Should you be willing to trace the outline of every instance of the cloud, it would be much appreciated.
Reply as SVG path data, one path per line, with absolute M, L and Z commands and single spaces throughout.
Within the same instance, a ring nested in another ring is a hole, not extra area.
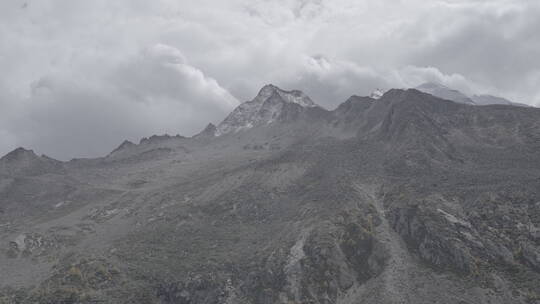
M 173 134 L 191 135 L 202 129 L 210 121 L 217 122 L 239 103 L 213 79 L 189 64 L 178 50 L 166 45 L 157 45 L 143 51 L 140 55 L 127 59 L 96 80 L 86 75 L 65 78 L 61 75 L 45 76 L 32 84 L 30 96 L 16 101 L 19 106 L 9 114 L 19 118 L 6 124 L 0 139 L 6 147 L 31 143 L 40 152 L 63 159 L 104 155 L 112 150 L 118 144 L 120 139 L 136 140 L 143 136 L 166 133 Z
M 418 46 L 406 49 L 404 61 L 417 66 L 432 66 L 446 74 L 461 74 L 469 81 L 476 83 L 482 93 L 498 94 L 520 102 L 532 104 L 538 101 L 536 95 L 537 89 L 526 85 L 526 80 L 539 69 L 540 65 L 529 58 L 540 56 L 540 38 L 532 33 L 539 25 L 540 5 L 534 2 L 516 1 L 474 1 L 470 2 L 458 1 L 442 1 L 423 14 L 409 26 L 405 27 L 402 32 L 403 37 L 420 37 L 412 41 Z
M 283 75 L 279 84 L 287 88 L 299 88 L 315 96 L 315 102 L 331 110 L 352 95 L 367 96 L 377 88 L 387 90 L 391 88 L 409 88 L 418 86 L 426 82 L 436 82 L 458 89 L 467 94 L 471 94 L 486 89 L 480 85 L 457 73 L 448 75 L 443 73 L 435 67 L 419 67 L 411 65 L 393 69 L 375 66 L 361 66 L 354 62 L 331 59 L 321 56 L 305 57 L 304 66 L 300 66 L 289 76 Z
M 540 4 L 533 1 L 509 0 L 436 0 L 432 1 L 370 0 L 225 0 L 221 1 L 155 0 L 84 1 L 80 0 L 15 0 L 0 2 L 0 148 L 0 155 L 20 145 L 61 158 L 103 155 L 125 138 L 134 140 L 154 133 L 193 134 L 210 121 L 219 122 L 237 102 L 251 99 L 263 84 L 272 83 L 288 88 L 302 89 L 327 108 L 333 108 L 352 94 L 366 95 L 376 88 L 404 87 L 415 86 L 425 81 L 437 81 L 469 93 L 492 93 L 523 103 L 535 104 L 540 102 L 540 63 L 533 60 L 540 56 L 540 40 L 536 32 L 540 25 Z

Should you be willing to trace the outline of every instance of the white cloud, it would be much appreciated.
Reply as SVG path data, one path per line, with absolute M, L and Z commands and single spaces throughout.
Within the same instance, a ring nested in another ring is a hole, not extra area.
M 217 122 L 239 103 L 213 79 L 205 75 L 198 69 L 188 64 L 178 50 L 164 45 L 157 45 L 143 51 L 140 55 L 128 58 L 96 79 L 89 75 L 68 75 L 58 74 L 45 76 L 32 83 L 29 97 L 12 100 L 16 105 L 8 115 L 17 117 L 3 126 L 1 142 L 4 153 L 18 145 L 28 146 L 28 143 L 39 152 L 65 159 L 75 156 L 86 157 L 106 154 L 123 139 L 136 140 L 143 136 L 166 133 L 173 134 L 191 135 L 200 130 L 210 121 Z

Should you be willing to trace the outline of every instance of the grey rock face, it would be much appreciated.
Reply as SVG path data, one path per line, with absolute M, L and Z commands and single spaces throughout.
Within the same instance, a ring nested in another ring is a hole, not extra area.
M 112 155 L 118 152 L 131 148 L 135 146 L 135 144 L 130 141 L 126 140 L 110 153 L 110 155 Z
M 62 170 L 62 163 L 46 156 L 45 155 L 41 156 L 36 155 L 32 150 L 27 150 L 23 148 L 17 148 L 0 159 L 0 175 L 11 177 L 29 175 L 37 175 L 52 172 L 56 172 Z
M 273 85 L 266 85 L 252 101 L 245 102 L 239 106 L 221 123 L 217 127 L 216 135 L 220 135 L 237 132 L 243 130 L 266 124 L 271 124 L 275 122 L 284 120 L 291 116 L 291 112 L 297 112 L 304 108 L 318 107 L 307 95 L 299 91 L 285 91 Z
M 218 127 L 211 125 L 195 137 L 154 136 L 135 144 L 126 142 L 107 157 L 59 162 L 20 149 L 0 159 L 0 303 L 449 303 L 538 303 L 540 293 L 539 249 L 540 208 L 540 109 L 516 107 L 470 107 L 415 90 L 390 90 L 377 100 L 367 97 L 352 97 L 332 112 L 316 106 L 299 91 L 286 92 L 269 85 L 247 106 L 240 106 Z
M 217 131 L 218 131 L 216 126 L 214 124 L 210 123 L 202 131 L 193 137 L 212 137 L 216 136 Z

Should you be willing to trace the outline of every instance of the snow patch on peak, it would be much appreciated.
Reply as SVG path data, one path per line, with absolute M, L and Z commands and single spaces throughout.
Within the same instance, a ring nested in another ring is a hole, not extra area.
M 317 105 L 305 94 L 302 91 L 296 90 L 289 91 L 283 90 L 276 86 L 271 84 L 267 84 L 262 88 L 257 96 L 253 101 L 264 101 L 271 97 L 276 92 L 285 102 L 298 104 L 304 107 L 317 107 Z
M 369 97 L 373 99 L 379 100 L 377 99 L 379 99 L 384 95 L 384 91 L 378 88 L 376 89 L 371 93 Z
M 295 104 L 305 108 L 319 107 L 303 92 L 297 90 L 287 91 L 281 89 L 276 86 L 270 84 L 264 86 L 253 100 L 245 102 L 240 105 L 234 110 L 229 115 L 222 123 L 218 125 L 215 135 L 218 136 L 229 133 L 235 133 L 242 130 L 251 128 L 257 125 L 270 124 L 274 122 L 281 117 L 284 108 L 286 104 Z

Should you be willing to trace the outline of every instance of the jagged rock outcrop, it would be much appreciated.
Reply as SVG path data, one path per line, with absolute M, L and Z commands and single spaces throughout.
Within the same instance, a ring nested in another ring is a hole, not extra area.
M 137 145 L 132 142 L 128 140 L 126 140 L 115 149 L 109 154 L 112 155 L 118 152 L 120 152 L 134 147 Z
M 10 176 L 8 177 L 31 175 L 39 175 L 41 174 L 58 172 L 62 170 L 62 162 L 55 160 L 44 155 L 40 156 L 36 155 L 34 151 L 21 148 L 17 148 L 0 159 L 0 176 Z
M 162 141 L 166 141 L 172 139 L 177 139 L 186 138 L 182 136 L 177 134 L 178 135 L 173 136 L 166 134 L 162 135 L 153 135 L 147 138 L 148 137 L 145 137 L 141 139 L 139 144 L 149 144 L 158 143 Z
M 243 103 L 239 106 L 221 123 L 217 127 L 216 135 L 220 135 L 232 133 L 275 122 L 293 119 L 303 109 L 318 106 L 306 95 L 300 91 L 285 91 L 273 85 L 266 85 L 261 89 L 259 93 L 253 100 Z
M 196 138 L 200 138 L 215 137 L 218 131 L 216 126 L 214 124 L 210 123 L 202 130 L 202 131 L 194 136 Z

